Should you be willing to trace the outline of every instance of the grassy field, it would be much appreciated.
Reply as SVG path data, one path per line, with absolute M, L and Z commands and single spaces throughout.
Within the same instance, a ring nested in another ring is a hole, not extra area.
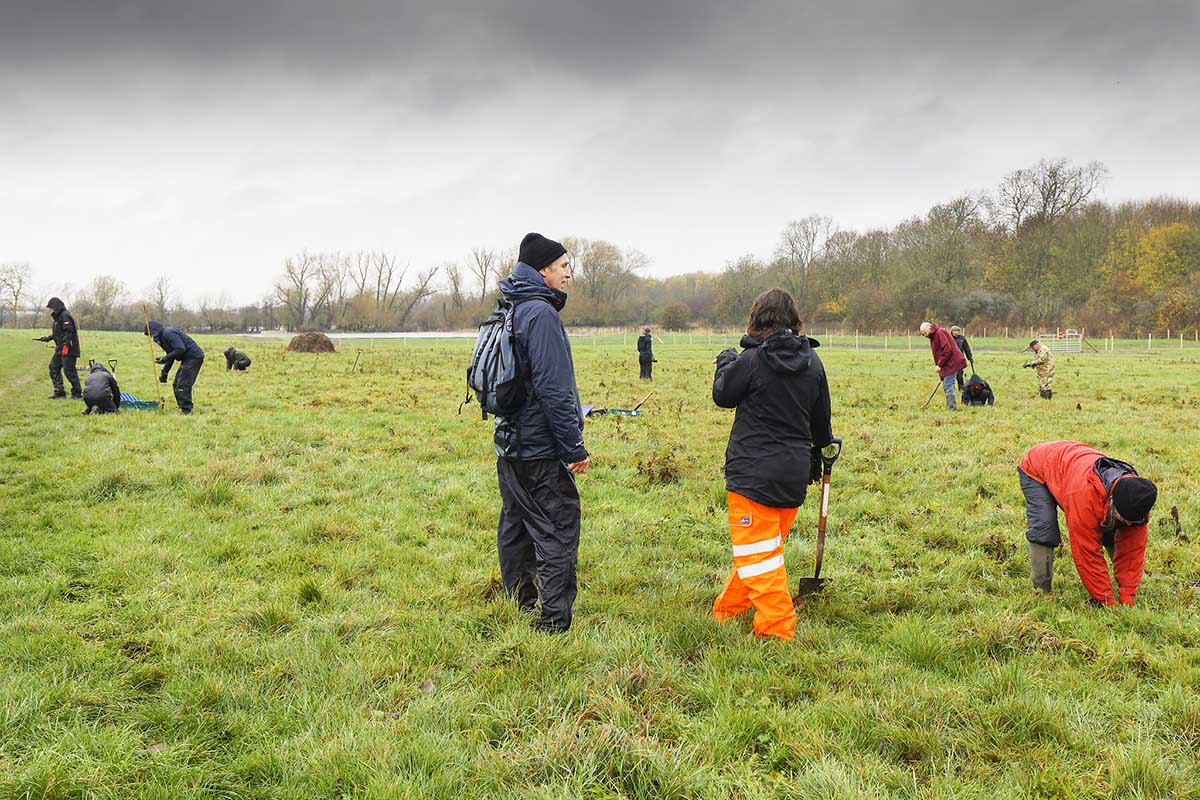
M 833 477 L 826 594 L 807 605 L 792 643 L 756 641 L 747 618 L 717 627 L 708 610 L 730 565 L 721 466 L 732 413 L 713 407 L 709 394 L 714 345 L 659 344 L 655 391 L 642 418 L 590 420 L 585 435 L 595 466 L 580 482 L 584 510 L 576 625 L 565 637 L 539 635 L 498 593 L 494 532 L 498 503 L 488 427 L 473 404 L 459 416 L 466 342 L 364 344 L 361 373 L 350 374 L 354 343 L 334 355 L 285 354 L 281 340 L 239 342 L 256 361 L 249 374 L 226 374 L 220 352 L 233 339 L 198 337 L 211 356 L 195 388 L 196 414 L 134 412 L 84 418 L 80 403 L 46 400 L 48 347 L 0 330 L 0 797 L 823 798 L 1200 798 L 1200 577 L 1197 433 L 1200 349 L 1059 357 L 1054 401 L 1038 401 L 1034 377 L 1011 351 L 976 358 L 999 398 L 995 409 L 918 409 L 936 381 L 927 351 L 826 349 L 836 431 L 847 443 Z M 1137 608 L 1091 609 L 1066 552 L 1057 560 L 1055 596 L 1037 597 L 1029 586 L 1016 462 L 1034 442 L 1077 437 L 1132 463 L 1161 486 Z M 583 402 L 629 407 L 645 393 L 632 352 L 615 339 L 575 345 Z M 144 337 L 84 332 L 85 358 L 116 358 L 123 390 L 155 397 Z M 786 555 L 791 579 L 811 568 L 815 508 L 802 508 Z M 1177 506 L 1183 535 L 1168 519 Z

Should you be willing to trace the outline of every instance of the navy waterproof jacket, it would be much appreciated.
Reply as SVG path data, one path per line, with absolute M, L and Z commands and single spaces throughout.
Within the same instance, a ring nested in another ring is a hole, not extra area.
M 576 384 L 570 344 L 559 314 L 567 299 L 566 293 L 549 287 L 539 272 L 525 263 L 518 263 L 512 275 L 498 282 L 504 299 L 518 303 L 512 316 L 519 363 L 527 381 L 527 397 L 520 410 L 510 417 L 496 416 L 493 444 L 499 457 L 517 460 L 555 459 L 568 463 L 580 462 L 589 456 L 583 442 L 583 417 Z
M 198 359 L 202 360 L 205 356 L 204 352 L 192 338 L 178 328 L 165 327 L 155 320 L 149 320 L 148 327 L 151 337 L 166 353 L 163 364 L 164 373 L 169 371 L 174 362 Z

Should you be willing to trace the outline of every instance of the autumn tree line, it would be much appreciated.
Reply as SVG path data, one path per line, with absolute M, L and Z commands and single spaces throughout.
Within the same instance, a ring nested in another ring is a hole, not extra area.
M 767 287 L 784 286 L 794 294 L 811 325 L 839 325 L 869 331 L 908 330 L 924 318 L 977 326 L 1080 327 L 1122 335 L 1200 328 L 1200 204 L 1170 197 L 1111 205 L 1098 197 L 1109 172 L 1098 162 L 1078 166 L 1060 158 L 1012 171 L 993 189 L 956 197 L 894 227 L 860 231 L 841 229 L 832 218 L 816 214 L 786 223 L 767 258 L 748 254 L 715 271 L 697 271 L 661 278 L 645 275 L 651 259 L 638 249 L 575 236 L 563 240 L 575 267 L 565 319 L 574 326 L 740 327 L 754 297 Z M 184 304 L 167 275 L 134 292 L 112 275 L 100 275 L 83 287 L 58 291 L 86 328 L 139 330 L 145 314 L 195 331 L 318 330 L 372 331 L 466 329 L 474 326 L 494 308 L 498 280 L 513 270 L 516 251 L 475 247 L 458 259 L 434 265 L 415 265 L 398 254 L 383 251 L 343 253 L 303 251 L 285 259 L 270 292 L 253 304 L 235 305 L 225 294 Z M 33 296 L 33 272 L 29 264 L 0 264 L 0 325 L 46 325 L 42 298 Z

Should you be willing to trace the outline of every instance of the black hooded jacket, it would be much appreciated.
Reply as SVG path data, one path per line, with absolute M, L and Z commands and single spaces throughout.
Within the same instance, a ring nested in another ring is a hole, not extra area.
M 60 356 L 79 357 L 80 349 L 77 324 L 73 316 L 67 309 L 63 301 L 57 297 L 51 297 L 47 303 L 47 308 L 51 309 L 52 317 L 52 330 L 51 337 L 55 343 L 57 352 Z M 65 346 L 66 352 L 62 351 Z
M 113 405 L 119 408 L 121 403 L 120 388 L 115 378 L 104 365 L 98 363 L 91 366 L 85 382 L 83 393 L 84 400 L 92 404 L 99 404 L 107 397 L 111 398 Z
M 163 374 L 168 373 L 175 361 L 182 361 L 196 359 L 202 360 L 205 356 L 203 351 L 193 339 L 178 328 L 164 326 L 156 320 L 149 320 L 147 328 L 148 334 L 165 352 L 163 363 Z
M 726 451 L 725 472 L 727 489 L 762 505 L 789 509 L 803 504 L 811 471 L 813 448 L 822 448 L 832 440 L 830 395 L 824 367 L 814 350 L 818 341 L 784 331 L 761 341 L 745 335 L 741 341 L 742 353 L 727 349 L 718 355 L 712 393 L 715 404 L 725 408 L 737 408 Z
M 567 293 L 548 287 L 539 271 L 520 261 L 512 275 L 499 281 L 500 292 L 510 301 L 519 301 L 513 313 L 513 325 L 518 360 L 528 380 L 526 399 L 519 411 L 511 417 L 495 417 L 494 444 L 498 457 L 520 460 L 556 459 L 570 464 L 589 458 L 583 440 L 583 418 L 575 377 L 570 344 L 559 314 L 567 299 Z
M 976 374 L 972 374 L 963 389 L 962 400 L 967 406 L 994 406 L 994 395 L 988 383 Z
M 653 362 L 653 356 L 652 347 L 653 341 L 651 336 L 647 334 L 639 335 L 637 343 L 637 348 L 640 362 Z

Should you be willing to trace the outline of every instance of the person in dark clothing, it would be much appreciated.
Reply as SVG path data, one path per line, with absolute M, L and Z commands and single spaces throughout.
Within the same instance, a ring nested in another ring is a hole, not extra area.
M 250 358 L 243 352 L 231 346 L 224 351 L 227 367 L 227 371 L 233 370 L 244 371 L 249 368 L 252 362 Z
M 181 412 L 188 415 L 193 411 L 192 388 L 204 361 L 205 353 L 192 338 L 178 328 L 165 327 L 155 320 L 150 320 L 143 334 L 150 336 L 167 355 L 156 358 L 155 362 L 163 366 L 159 379 L 160 383 L 165 383 L 175 362 L 180 362 L 173 383 L 174 395 Z
M 971 366 L 972 372 L 974 374 L 973 354 L 969 342 L 963 334 L 962 328 L 957 325 L 952 325 L 950 329 L 951 334 L 957 346 Z M 964 369 L 960 369 L 956 376 L 957 385 L 960 392 L 964 390 L 964 381 L 963 377 Z
M 988 383 L 976 374 L 972 374 L 966 383 L 962 396 L 963 403 L 968 406 L 994 406 L 994 395 Z
M 103 364 L 96 363 L 91 366 L 84 386 L 83 397 L 86 407 L 83 413 L 88 414 L 116 413 L 119 409 L 121 401 L 119 386 L 115 378 Z
M 783 556 L 785 540 L 814 475 L 819 476 L 819 450 L 832 441 L 830 392 L 823 365 L 815 350 L 820 343 L 799 333 L 801 323 L 794 299 L 783 289 L 771 289 L 757 298 L 751 310 L 747 334 L 741 341 L 742 353 L 727 348 L 717 356 L 712 395 L 717 406 L 737 409 L 724 458 L 727 503 L 734 567 L 713 607 L 713 618 L 720 622 L 755 607 L 754 631 L 757 636 L 794 639 L 795 611 L 788 590 Z
M 71 387 L 71 399 L 78 399 L 82 398 L 82 389 L 78 375 L 76 360 L 80 354 L 80 347 L 77 324 L 73 316 L 67 309 L 63 301 L 57 297 L 50 297 L 46 307 L 51 310 L 52 322 L 52 333 L 34 341 L 55 342 L 55 351 L 49 363 L 49 372 L 53 388 L 50 399 L 66 398 L 62 377 L 64 370 Z
M 583 416 L 575 379 L 570 343 L 559 316 L 567 298 L 564 288 L 571 277 L 571 267 L 563 245 L 531 232 L 520 242 L 519 261 L 512 275 L 500 281 L 499 288 L 504 299 L 515 304 L 513 324 L 518 360 L 527 374 L 526 400 L 516 414 L 495 417 L 494 437 L 499 487 L 502 503 L 496 539 L 503 587 L 523 611 L 533 612 L 540 599 L 539 629 L 552 633 L 565 632 L 571 625 L 575 597 L 581 511 L 575 476 L 586 473 L 591 462 L 583 441 Z
M 652 366 L 655 360 L 653 356 L 652 347 L 653 341 L 650 328 L 646 327 L 637 341 L 637 349 L 639 358 L 640 372 L 640 379 L 652 380 Z

